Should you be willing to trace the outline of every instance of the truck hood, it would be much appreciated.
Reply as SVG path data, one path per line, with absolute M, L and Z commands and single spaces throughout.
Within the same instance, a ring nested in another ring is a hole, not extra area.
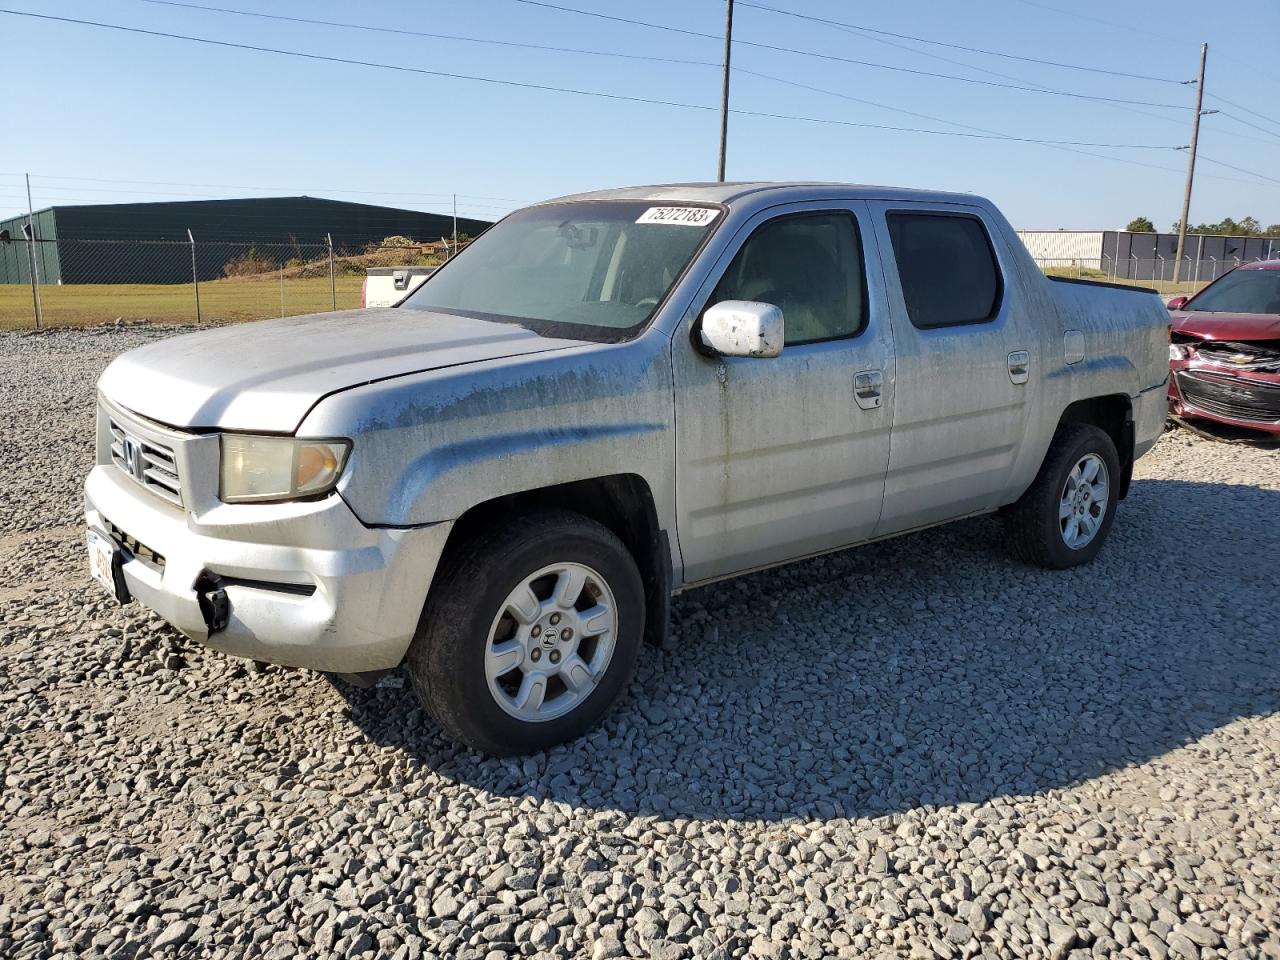
M 153 421 L 181 428 L 205 428 L 286 433 L 295 431 L 313 405 L 327 395 L 365 383 L 442 368 L 568 348 L 583 342 L 543 337 L 517 325 L 416 310 L 390 308 L 344 311 L 233 325 L 171 338 L 128 351 L 111 363 L 99 380 L 99 391 L 112 402 Z
M 1171 314 L 1171 326 L 1173 331 L 1211 340 L 1250 341 L 1280 339 L 1280 315 L 1265 314 L 1202 313 L 1191 311 L 1176 311 Z

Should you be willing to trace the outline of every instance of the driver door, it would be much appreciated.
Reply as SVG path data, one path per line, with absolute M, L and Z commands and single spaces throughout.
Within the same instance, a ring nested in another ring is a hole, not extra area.
M 875 264 L 875 235 L 864 203 L 840 201 L 783 206 L 761 213 L 746 224 L 721 259 L 672 346 L 676 391 L 677 531 L 687 582 L 708 580 L 869 539 L 881 512 L 889 450 L 895 371 L 883 276 Z M 695 348 L 697 318 L 705 307 L 726 300 L 766 301 L 782 308 L 785 336 L 783 352 L 775 358 L 708 357 Z

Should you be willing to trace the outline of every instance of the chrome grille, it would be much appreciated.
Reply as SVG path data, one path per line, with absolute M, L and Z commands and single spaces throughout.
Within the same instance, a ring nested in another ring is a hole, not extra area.
M 108 420 L 111 437 L 110 449 L 112 462 L 129 476 L 160 497 L 176 505 L 182 505 L 182 493 L 179 469 L 172 449 L 150 439 L 145 439 L 131 431 L 114 416 L 109 416 Z

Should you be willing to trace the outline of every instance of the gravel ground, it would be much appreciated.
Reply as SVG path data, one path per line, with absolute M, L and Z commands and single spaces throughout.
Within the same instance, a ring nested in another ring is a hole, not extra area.
M 1280 562 L 1280 452 L 1169 433 L 1142 462 L 1107 549 L 1091 567 L 1060 574 L 1026 568 L 1005 558 L 996 522 L 984 518 L 685 594 L 675 603 L 672 649 L 647 651 L 625 702 L 587 739 L 522 761 L 484 759 L 442 740 L 397 677 L 372 691 L 346 691 L 311 673 L 262 668 L 195 647 L 138 606 L 116 607 L 86 579 L 79 526 L 80 482 L 91 459 L 93 381 L 110 356 L 159 334 L 146 328 L 0 337 L 0 863 L 0 957 L 555 957 L 1280 957 L 1280 674 L 1277 579 Z

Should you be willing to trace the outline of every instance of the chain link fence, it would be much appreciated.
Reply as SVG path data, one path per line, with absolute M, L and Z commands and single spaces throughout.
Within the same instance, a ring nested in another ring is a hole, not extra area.
M 135 240 L 12 240 L 0 244 L 0 329 L 90 325 L 119 322 L 193 323 L 255 320 L 361 307 L 362 284 L 368 268 L 439 265 L 453 253 L 449 240 L 353 245 L 296 242 Z M 1165 296 L 1194 293 L 1244 260 L 1185 259 L 1179 281 L 1174 282 L 1173 258 L 1102 258 L 1098 260 L 1036 258 L 1037 265 L 1049 275 L 1154 287 Z
M 52 239 L 31 241 L 17 238 L 0 243 L 0 329 L 94 325 L 119 322 L 191 323 L 255 320 L 361 307 L 362 283 L 369 268 L 438 265 L 453 253 L 449 240 L 352 245 L 298 242 Z

